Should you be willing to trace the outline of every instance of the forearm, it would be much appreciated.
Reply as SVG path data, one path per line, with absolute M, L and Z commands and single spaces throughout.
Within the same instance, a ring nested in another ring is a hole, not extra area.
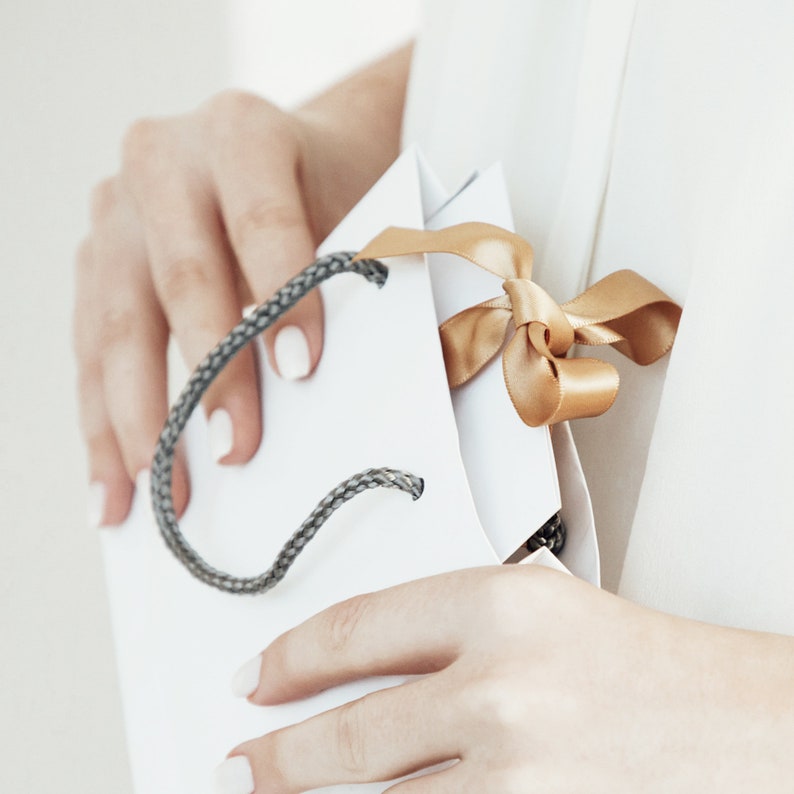
M 338 83 L 297 109 L 294 115 L 305 127 L 312 139 L 312 145 L 307 147 L 302 174 L 306 191 L 313 195 L 324 194 L 318 205 L 329 210 L 324 216 L 311 218 L 318 237 L 324 237 L 388 167 L 399 153 L 401 125 L 413 44 L 408 44 Z

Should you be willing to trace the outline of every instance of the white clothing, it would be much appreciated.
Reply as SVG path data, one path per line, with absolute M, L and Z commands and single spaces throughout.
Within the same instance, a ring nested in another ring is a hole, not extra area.
M 576 422 L 575 434 L 593 499 L 607 586 L 634 600 L 668 611 L 715 622 L 794 634 L 794 368 L 790 346 L 794 331 L 794 6 L 788 0 L 517 0 L 427 0 L 424 31 L 418 40 L 406 111 L 404 142 L 418 142 L 439 174 L 453 188 L 474 168 L 504 162 L 518 229 L 536 247 L 536 280 L 562 302 L 613 270 L 631 266 L 686 305 L 672 357 L 641 369 L 613 351 L 596 351 L 619 366 L 622 383 L 617 403 L 604 417 Z

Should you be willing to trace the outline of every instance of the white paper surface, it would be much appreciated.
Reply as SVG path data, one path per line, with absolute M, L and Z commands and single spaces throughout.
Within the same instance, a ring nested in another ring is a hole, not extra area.
M 505 385 L 500 356 L 496 356 L 472 381 L 451 392 L 460 435 L 461 451 L 480 520 L 499 558 L 504 561 L 519 548 L 533 532 L 560 509 L 560 494 L 548 427 L 529 427 L 523 423 L 513 406 Z M 440 323 L 462 310 L 503 294 L 503 279 L 457 256 L 448 254 L 429 254 L 427 258 L 430 271 L 437 317 Z M 482 221 L 513 230 L 513 221 L 501 169 L 498 165 L 489 169 L 470 184 L 426 223 L 427 228 L 436 229 L 467 221 Z
M 383 685 L 383 680 L 352 683 L 299 703 L 264 709 L 231 698 L 228 681 L 236 668 L 282 632 L 325 607 L 354 594 L 451 569 L 498 562 L 478 523 L 457 449 L 457 434 L 446 384 L 427 272 L 421 257 L 392 262 L 388 283 L 381 291 L 356 275 L 339 276 L 325 284 L 326 346 L 316 374 L 306 382 L 282 382 L 265 366 L 263 377 L 265 429 L 261 450 L 247 467 L 231 469 L 210 465 L 203 417 L 195 416 L 189 429 L 188 458 L 193 481 L 192 503 L 181 525 L 188 539 L 216 566 L 245 576 L 267 568 L 284 541 L 328 490 L 355 471 L 381 465 L 404 468 L 426 478 L 425 494 L 416 503 L 403 493 L 381 490 L 358 495 L 327 522 L 280 585 L 264 596 L 247 598 L 217 592 L 191 578 L 165 547 L 139 494 L 131 517 L 123 527 L 102 534 L 134 782 L 138 794 L 208 792 L 211 771 L 235 744 L 340 704 Z M 410 153 L 396 164 L 328 241 L 328 249 L 357 249 L 388 224 L 421 226 L 423 221 L 415 157 Z M 340 791 L 381 791 L 385 785 L 339 787 Z
M 255 598 L 220 593 L 193 579 L 166 548 L 151 518 L 147 495 L 137 495 L 129 520 L 119 529 L 103 531 L 103 548 L 133 776 L 137 794 L 206 794 L 212 770 L 236 744 L 363 695 L 400 679 L 373 679 L 337 688 L 298 703 L 263 709 L 233 698 L 228 687 L 233 671 L 282 632 L 329 605 L 353 595 L 440 572 L 499 561 L 478 520 L 458 449 L 458 436 L 442 360 L 428 273 L 421 256 L 389 261 L 390 277 L 381 291 L 357 275 L 337 276 L 322 286 L 327 318 L 324 356 L 313 378 L 301 383 L 278 380 L 262 358 L 264 436 L 260 451 L 246 467 L 220 467 L 210 463 L 204 415 L 194 415 L 186 431 L 192 484 L 191 504 L 180 526 L 192 544 L 212 565 L 239 575 L 256 575 L 268 567 L 280 547 L 325 493 L 350 474 L 371 466 L 402 467 L 425 478 L 425 494 L 415 503 L 406 494 L 382 489 L 359 495 L 330 518 L 276 589 Z M 327 241 L 323 250 L 358 249 L 386 225 L 423 226 L 423 206 L 433 212 L 444 200 L 443 192 L 411 149 L 404 154 Z M 507 545 L 530 534 L 537 525 L 513 520 Z M 387 783 L 324 789 L 342 792 L 382 792 Z M 548 434 L 540 447 L 544 460 L 549 460 Z M 484 508 L 493 528 L 501 520 Z
M 566 546 L 559 557 L 573 573 L 595 584 L 600 584 L 600 570 L 594 522 L 587 488 L 568 425 L 550 428 L 525 426 L 512 405 L 504 381 L 500 355 L 469 382 L 451 393 L 459 433 L 461 452 L 478 515 L 484 529 L 501 561 L 506 560 L 548 519 L 560 510 L 568 530 Z M 445 254 L 427 255 L 437 316 L 439 324 L 463 309 L 504 293 L 501 278 L 457 256 Z M 468 221 L 482 221 L 514 231 L 511 207 L 501 165 L 497 163 L 472 179 L 451 200 L 426 219 L 426 228 L 437 229 Z M 558 473 L 564 471 L 566 499 L 563 506 Z M 563 463 L 555 466 L 555 450 Z

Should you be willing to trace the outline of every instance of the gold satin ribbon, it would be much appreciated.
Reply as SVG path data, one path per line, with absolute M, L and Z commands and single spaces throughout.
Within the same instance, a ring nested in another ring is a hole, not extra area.
M 434 232 L 390 227 L 376 237 L 355 257 L 376 259 L 413 254 L 440 252 L 456 254 L 505 279 L 503 285 L 505 294 L 464 310 L 443 323 L 439 328 L 450 389 L 458 387 L 474 377 L 501 350 L 512 318 L 516 332 L 503 352 L 503 371 L 508 393 L 521 419 L 530 426 L 549 425 L 569 419 L 601 415 L 613 404 L 620 384 L 617 370 L 609 363 L 591 358 L 566 358 L 572 344 L 611 345 L 637 363 L 645 365 L 657 360 L 672 348 L 682 309 L 658 288 L 631 269 L 612 273 L 572 300 L 559 306 L 531 277 L 534 253 L 531 245 L 520 236 L 488 223 L 465 223 Z

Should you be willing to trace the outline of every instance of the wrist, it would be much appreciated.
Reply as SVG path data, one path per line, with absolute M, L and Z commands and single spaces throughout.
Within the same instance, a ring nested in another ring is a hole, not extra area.
M 399 153 L 402 116 L 411 50 L 409 45 L 342 81 L 294 111 L 291 115 L 300 149 L 299 174 L 306 194 L 316 198 L 309 210 L 311 224 L 317 240 L 323 239 L 387 169 Z
M 755 790 L 776 794 L 788 790 L 794 773 L 794 759 L 788 749 L 794 745 L 794 674 L 791 663 L 794 658 L 794 638 L 693 624 L 698 637 L 692 647 L 697 661 L 688 668 L 698 677 L 689 690 L 692 703 L 704 721 L 698 728 L 697 720 L 689 728 L 701 735 L 695 742 L 704 756 L 713 758 L 712 779 L 716 790 L 728 794 Z

